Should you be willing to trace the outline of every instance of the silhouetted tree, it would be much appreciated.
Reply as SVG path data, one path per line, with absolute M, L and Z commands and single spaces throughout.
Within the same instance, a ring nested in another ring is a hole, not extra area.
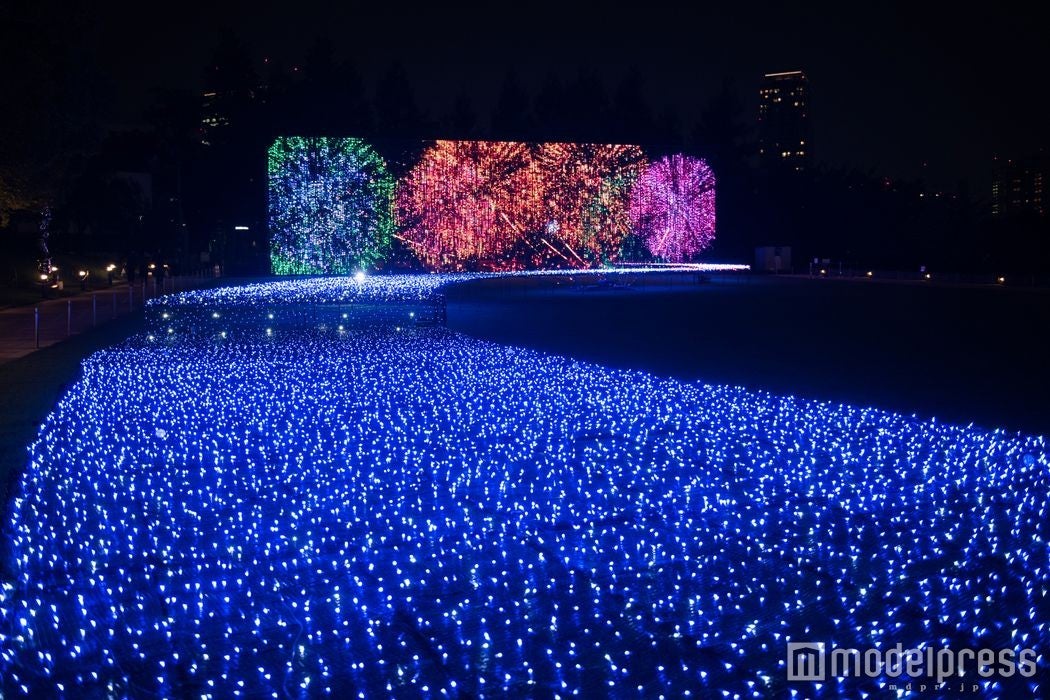
M 638 74 L 632 74 L 621 81 L 617 88 L 613 99 L 610 122 L 610 135 L 614 141 L 625 143 L 634 143 L 645 144 L 652 140 L 654 126 L 652 112 L 644 97 L 642 81 Z
M 315 135 L 337 133 L 342 122 L 341 105 L 343 94 L 336 87 L 336 67 L 331 43 L 325 36 L 316 36 L 307 51 L 298 82 L 294 86 L 292 92 L 296 95 L 295 102 L 298 108 L 298 127 L 295 132 Z
M 567 140 L 569 131 L 566 114 L 565 103 L 565 89 L 560 80 L 555 74 L 548 72 L 535 99 L 534 110 L 536 121 L 536 127 L 534 132 L 536 140 L 548 140 L 552 141 Z
M 763 237 L 780 235 L 777 229 L 769 230 L 770 221 L 760 221 L 761 213 L 756 206 L 754 174 L 751 164 L 756 151 L 753 132 L 745 123 L 742 106 L 735 90 L 729 81 L 724 81 L 720 90 L 702 112 L 699 122 L 693 132 L 691 150 L 707 160 L 716 177 L 716 208 L 718 227 L 722 234 L 716 240 L 713 255 L 723 254 L 736 259 L 749 259 L 753 246 L 782 243 L 775 238 L 771 240 Z
M 404 66 L 400 61 L 395 61 L 377 85 L 375 99 L 375 108 L 377 119 L 376 129 L 378 134 L 388 137 L 403 138 L 422 135 L 423 127 L 423 117 L 416 104 L 413 90 Z
M 6 102 L 0 110 L 0 225 L 4 224 L 13 210 L 39 210 L 60 205 L 66 190 L 98 142 L 98 108 L 105 101 L 103 79 L 93 62 L 83 60 L 86 38 L 94 28 L 95 17 L 86 6 L 59 8 L 47 1 L 38 3 L 17 3 L 5 8 L 0 19 L 0 65 L 4 66 L 2 93 Z
M 528 95 L 514 71 L 508 71 L 502 84 L 492 115 L 491 131 L 493 138 L 511 140 L 524 140 L 529 138 L 531 133 L 531 113 Z
M 155 194 L 151 208 L 152 222 L 160 231 L 160 237 L 171 247 L 177 249 L 180 268 L 189 270 L 199 261 L 199 251 L 206 249 L 206 241 L 202 240 L 198 229 L 189 227 L 186 208 L 186 178 L 192 163 L 199 157 L 201 148 L 199 95 L 186 91 L 168 91 L 157 96 L 152 109 L 146 115 L 156 134 L 155 153 L 152 171 Z
M 341 95 L 338 118 L 342 121 L 344 131 L 350 135 L 361 136 L 371 133 L 374 128 L 371 107 L 366 97 L 363 80 L 353 63 L 346 61 L 339 66 L 335 81 L 335 88 Z
M 465 93 L 460 92 L 454 100 L 451 111 L 446 121 L 446 129 L 450 137 L 462 139 L 474 139 L 479 137 L 478 118 L 473 103 Z
M 684 141 L 681 121 L 678 113 L 675 109 L 665 108 L 657 118 L 654 131 L 654 145 L 668 152 L 677 152 L 684 149 Z
M 700 120 L 693 134 L 693 148 L 704 155 L 717 172 L 740 171 L 746 169 L 749 160 L 756 152 L 752 131 L 745 123 L 743 117 L 743 108 L 735 89 L 729 81 L 723 81 L 720 91 L 702 112 Z
M 221 27 L 218 33 L 218 42 L 212 54 L 211 60 L 205 72 L 204 85 L 206 91 L 214 91 L 222 93 L 238 93 L 254 89 L 257 85 L 257 79 L 247 47 L 231 27 Z
M 592 142 L 605 142 L 610 140 L 610 110 L 608 96 L 604 85 L 595 72 L 587 70 L 580 72 L 574 80 L 570 82 L 563 96 L 566 131 L 566 140 Z

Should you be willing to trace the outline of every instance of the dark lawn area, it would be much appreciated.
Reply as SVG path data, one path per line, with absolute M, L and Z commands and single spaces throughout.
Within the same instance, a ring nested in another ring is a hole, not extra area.
M 508 293 L 494 280 L 461 285 L 448 292 L 448 324 L 451 329 L 499 342 L 532 347 L 614 367 L 639 369 L 682 379 L 738 385 L 785 394 L 872 406 L 954 422 L 1046 434 L 1050 433 L 1050 379 L 1042 333 L 1050 324 L 1050 292 L 1043 290 L 793 278 L 736 277 L 719 278 L 694 286 L 541 288 L 539 282 Z

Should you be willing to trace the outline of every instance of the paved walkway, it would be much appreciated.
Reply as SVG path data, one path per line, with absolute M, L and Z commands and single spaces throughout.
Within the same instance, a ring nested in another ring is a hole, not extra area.
M 6 363 L 123 316 L 142 310 L 145 300 L 162 294 L 164 290 L 170 292 L 214 284 L 215 279 L 206 277 L 180 277 L 166 280 L 164 286 L 149 284 L 121 285 L 101 290 L 85 292 L 75 296 L 60 299 L 42 300 L 37 304 L 0 310 L 0 364 Z

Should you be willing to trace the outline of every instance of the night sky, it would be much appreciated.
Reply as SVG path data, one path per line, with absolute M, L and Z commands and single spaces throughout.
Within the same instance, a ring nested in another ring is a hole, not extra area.
M 610 93 L 621 78 L 633 73 L 642 78 L 653 112 L 674 111 L 683 126 L 691 130 L 705 104 L 727 78 L 737 88 L 748 122 L 753 122 L 762 73 L 803 68 L 810 76 L 814 150 L 818 162 L 855 167 L 894 177 L 925 177 L 932 187 L 954 190 L 962 177 L 979 187 L 988 179 L 992 155 L 1027 155 L 1046 143 L 1048 49 L 1041 22 L 1022 10 L 989 3 L 979 13 L 954 5 L 838 4 L 778 7 L 741 3 L 706 4 L 687 12 L 678 4 L 638 3 L 631 12 L 576 8 L 569 3 L 493 3 L 483 10 L 431 3 L 418 9 L 402 3 L 342 3 L 299 0 L 274 7 L 256 3 L 108 3 L 103 10 L 90 9 L 83 33 L 86 60 L 95 61 L 107 84 L 104 117 L 110 124 L 135 125 L 159 88 L 198 89 L 221 26 L 232 27 L 256 57 L 270 56 L 288 66 L 299 64 L 318 34 L 331 38 L 338 60 L 350 59 L 371 87 L 394 59 L 401 59 L 414 82 L 420 106 L 437 118 L 447 112 L 456 94 L 465 92 L 485 115 L 510 68 L 534 94 L 549 71 L 568 79 L 584 68 L 603 78 Z

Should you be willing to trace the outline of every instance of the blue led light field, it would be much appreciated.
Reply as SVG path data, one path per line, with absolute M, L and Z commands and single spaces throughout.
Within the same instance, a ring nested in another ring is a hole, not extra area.
M 392 278 L 304 280 L 240 290 L 189 293 L 170 302 L 150 334 L 95 354 L 41 429 L 8 522 L 7 577 L 0 592 L 0 691 L 7 697 L 63 694 L 204 697 L 452 697 L 469 696 L 762 697 L 788 693 L 782 654 L 787 639 L 813 639 L 860 647 L 919 644 L 1046 649 L 1050 472 L 1045 441 L 842 405 L 821 404 L 739 389 L 671 381 L 471 339 L 437 328 L 388 323 L 367 328 L 234 326 L 219 336 L 225 314 L 301 311 L 301 301 L 344 303 L 353 283 L 353 300 L 424 299 L 428 283 Z M 981 685 L 990 697 L 1038 696 L 1046 679 L 1016 677 Z M 801 686 L 807 697 L 857 696 L 880 688 L 853 680 Z M 201 303 L 218 315 L 206 330 L 185 320 Z

